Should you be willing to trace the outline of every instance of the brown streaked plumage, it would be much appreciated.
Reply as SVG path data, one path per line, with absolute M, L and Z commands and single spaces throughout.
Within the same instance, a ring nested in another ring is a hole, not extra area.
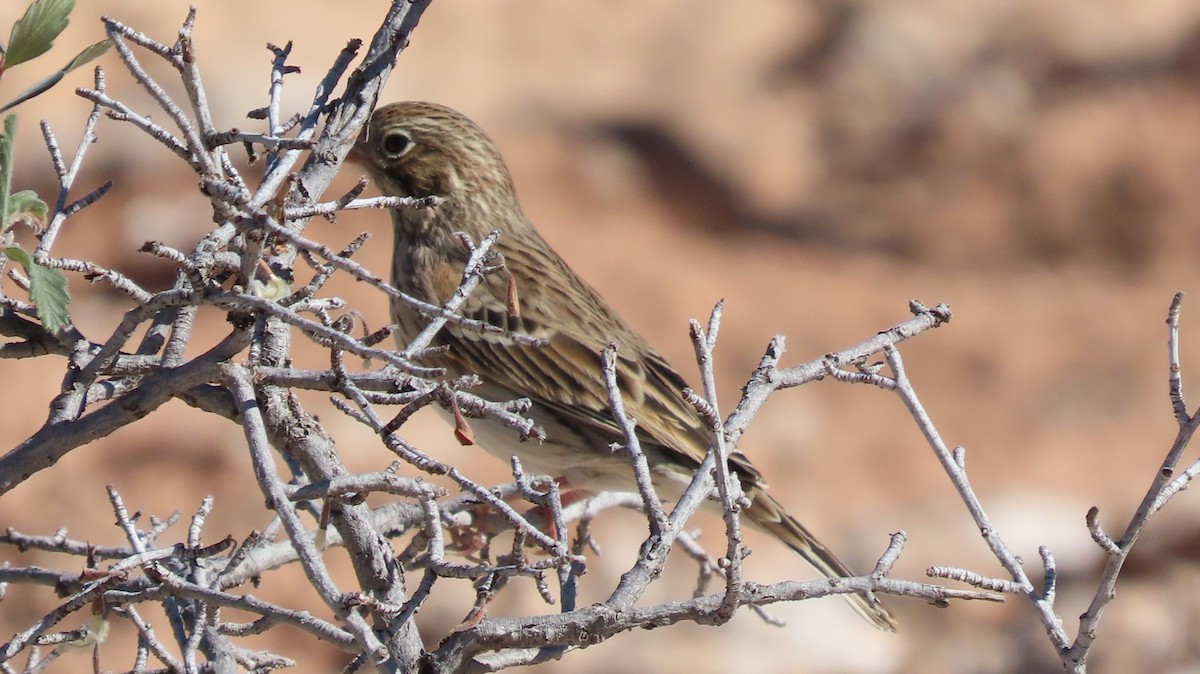
M 501 458 L 518 455 L 528 472 L 563 477 L 575 488 L 631 490 L 635 483 L 626 457 L 609 449 L 621 436 L 608 408 L 607 393 L 600 376 L 602 351 L 609 342 L 618 343 L 618 370 L 627 413 L 637 419 L 637 430 L 660 496 L 678 497 L 707 451 L 710 437 L 696 411 L 680 396 L 686 382 L 557 255 L 534 228 L 519 205 L 508 170 L 496 147 L 477 125 L 452 109 L 431 103 L 405 102 L 379 107 L 355 150 L 383 194 L 419 197 L 437 195 L 444 200 L 435 208 L 391 210 L 395 233 L 393 280 L 398 289 L 428 303 L 443 304 L 457 288 L 469 251 L 454 234 L 461 231 L 477 241 L 494 230 L 502 232 L 495 246 L 520 291 L 520 318 L 508 313 L 508 281 L 503 274 L 490 274 L 463 306 L 462 314 L 548 341 L 545 347 L 524 346 L 501 336 L 446 325 L 437 341 L 449 347 L 431 363 L 446 368 L 451 375 L 477 374 L 483 382 L 480 394 L 500 401 L 525 396 L 533 402 L 531 416 L 546 428 L 546 443 L 520 443 L 513 432 L 488 422 L 475 426 L 481 446 Z M 780 539 L 827 577 L 855 575 L 766 492 L 763 477 L 742 453 L 735 451 L 730 460 L 753 504 L 744 513 L 750 522 Z M 861 595 L 844 595 L 856 610 L 877 627 L 894 631 L 896 623 L 886 609 Z M 426 321 L 405 303 L 393 301 L 392 310 L 402 344 L 419 333 Z

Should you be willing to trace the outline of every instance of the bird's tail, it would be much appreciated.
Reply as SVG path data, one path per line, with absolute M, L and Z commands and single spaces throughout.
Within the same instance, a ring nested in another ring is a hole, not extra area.
M 746 495 L 752 499 L 752 506 L 744 513 L 752 523 L 776 537 L 791 548 L 827 578 L 856 576 L 827 548 L 822 544 L 799 522 L 790 515 L 779 502 L 760 489 L 753 489 Z M 894 618 L 882 605 L 862 593 L 841 594 L 860 615 L 877 627 L 885 631 L 894 632 L 897 626 Z

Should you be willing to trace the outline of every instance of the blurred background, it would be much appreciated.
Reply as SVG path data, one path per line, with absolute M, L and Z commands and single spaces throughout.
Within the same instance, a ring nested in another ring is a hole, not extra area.
M 947 443 L 961 446 L 985 507 L 1036 578 L 1039 545 L 1049 545 L 1059 565 L 1059 609 L 1073 635 L 1104 560 L 1084 529 L 1084 513 L 1097 504 L 1106 530 L 1119 536 L 1176 433 L 1167 391 L 1166 314 L 1173 292 L 1200 291 L 1200 3 L 1184 0 L 939 0 L 867 1 L 712 0 L 440 2 L 429 8 L 387 89 L 386 100 L 427 99 L 457 107 L 490 132 L 509 161 L 524 207 L 549 241 L 693 382 L 687 322 L 726 298 L 717 366 L 727 409 L 773 334 L 786 334 L 790 364 L 853 345 L 907 318 L 909 299 L 952 305 L 953 322 L 902 346 L 910 374 Z M 897 529 L 911 536 L 895 575 L 916 580 L 934 563 L 1001 573 L 899 400 L 876 389 L 821 382 L 777 395 L 746 435 L 742 448 L 768 474 L 777 496 L 852 566 L 867 571 Z M 684 625 L 626 634 L 527 672 L 701 671 L 881 673 L 1061 672 L 1044 632 L 1023 604 L 933 606 L 889 597 L 901 623 L 899 635 L 878 634 L 835 599 L 774 607 L 788 626 L 771 628 L 747 612 L 720 629 Z M 244 535 L 267 522 L 237 426 L 173 402 L 134 426 L 79 450 L 0 500 L 0 525 L 42 535 L 61 527 L 97 543 L 121 543 L 103 488 L 112 483 L 131 507 L 161 517 L 216 495 L 205 542 Z M 199 3 L 198 54 L 219 127 L 258 128 L 244 114 L 266 102 L 270 57 L 263 44 L 295 40 L 286 103 L 298 111 L 346 39 L 371 36 L 385 8 L 379 1 L 256 0 L 252 3 Z M 212 226 L 186 166 L 126 125 L 103 121 L 78 189 L 114 180 L 113 193 L 67 225 L 56 252 L 113 265 L 153 289 L 169 285 L 172 269 L 134 251 L 148 239 L 188 248 Z M 1091 672 L 1199 672 L 1200 498 L 1185 491 L 1152 522 L 1124 573 L 1089 663 Z M 4 75 L 1 100 L 103 36 L 97 16 L 107 13 L 169 43 L 188 10 L 184 1 L 80 0 L 72 24 L 52 53 Z M 22 106 L 16 184 L 53 198 L 55 182 L 35 122 L 45 118 L 72 149 L 89 107 L 70 92 L 91 80 L 86 68 L 49 94 Z M 8 450 L 39 427 L 62 375 L 64 360 L 1 362 L 0 449 Z M 583 579 L 586 602 L 605 597 L 634 555 L 642 531 L 633 516 L 613 514 L 599 528 L 604 551 Z M 386 215 L 371 211 L 312 223 L 307 233 L 334 246 L 371 231 L 360 260 L 384 273 L 391 247 Z M 428 414 L 404 427 L 410 440 L 486 482 L 505 479 L 501 463 L 457 444 L 441 421 Z M 391 461 L 373 438 L 314 395 L 309 398 L 355 470 L 377 470 Z M 123 297 L 72 278 L 73 317 L 96 340 L 130 307 Z M 750 533 L 749 577 L 760 582 L 811 576 L 783 546 Z M 421 613 L 423 632 L 434 642 L 466 615 L 473 593 L 443 582 L 442 594 Z M 55 604 L 47 590 L 11 587 L 0 611 L 1 641 Z M 280 630 L 260 644 L 308 661 L 299 672 L 338 671 L 346 659 L 294 632 Z M 111 54 L 102 58 L 111 92 L 138 110 L 164 120 Z M 647 601 L 686 597 L 694 585 L 694 565 L 677 559 Z M 1189 300 L 1183 313 L 1185 386 L 1200 362 L 1200 309 Z M 268 578 L 254 594 L 312 608 L 298 574 Z M 515 582 L 492 609 L 496 614 L 546 611 L 530 585 Z M 336 288 L 377 327 L 387 321 L 384 298 L 347 283 Z M 76 569 L 79 562 L 2 549 L 0 562 Z M 104 669 L 127 669 L 129 652 L 115 643 L 101 654 Z M 0 34 L 24 11 L 16 1 L 0 4 Z M 90 664 L 82 653 L 58 662 L 50 671 L 84 671 Z M 710 547 L 719 551 L 719 520 L 702 517 Z M 223 334 L 214 314 L 196 348 Z M 362 172 L 349 166 L 333 193 L 351 186 Z M 172 92 L 180 92 L 166 69 L 154 67 Z

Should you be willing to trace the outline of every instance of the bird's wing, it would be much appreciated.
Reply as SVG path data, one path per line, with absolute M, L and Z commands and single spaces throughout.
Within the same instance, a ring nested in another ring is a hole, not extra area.
M 492 273 L 463 306 L 463 314 L 521 334 L 546 340 L 545 346 L 529 346 L 500 335 L 480 332 L 452 324 L 443 329 L 442 341 L 451 348 L 445 357 L 461 373 L 475 372 L 486 381 L 520 396 L 534 397 L 573 427 L 589 427 L 616 442 L 622 436 L 609 408 L 607 391 L 602 378 L 602 352 L 609 343 L 617 343 L 617 374 L 627 413 L 636 419 L 639 438 L 680 466 L 693 471 L 703 459 L 712 436 L 698 413 L 681 395 L 687 383 L 643 338 L 624 323 L 585 282 L 578 278 L 547 246 L 547 253 L 533 264 L 510 266 L 517 289 L 519 318 L 509 313 L 509 283 L 504 273 Z M 746 484 L 763 485 L 762 476 L 743 454 L 735 451 L 730 462 Z M 518 252 L 500 249 L 506 256 L 529 254 L 529 246 Z

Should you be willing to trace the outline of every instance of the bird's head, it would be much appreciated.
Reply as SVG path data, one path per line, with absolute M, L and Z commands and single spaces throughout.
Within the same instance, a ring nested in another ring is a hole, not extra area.
M 375 111 L 355 147 L 354 156 L 365 165 L 381 192 L 388 195 L 420 197 L 435 195 L 454 201 L 474 198 L 513 199 L 513 188 L 506 165 L 494 144 L 476 124 L 456 111 L 441 105 L 423 102 L 402 102 L 382 106 Z

